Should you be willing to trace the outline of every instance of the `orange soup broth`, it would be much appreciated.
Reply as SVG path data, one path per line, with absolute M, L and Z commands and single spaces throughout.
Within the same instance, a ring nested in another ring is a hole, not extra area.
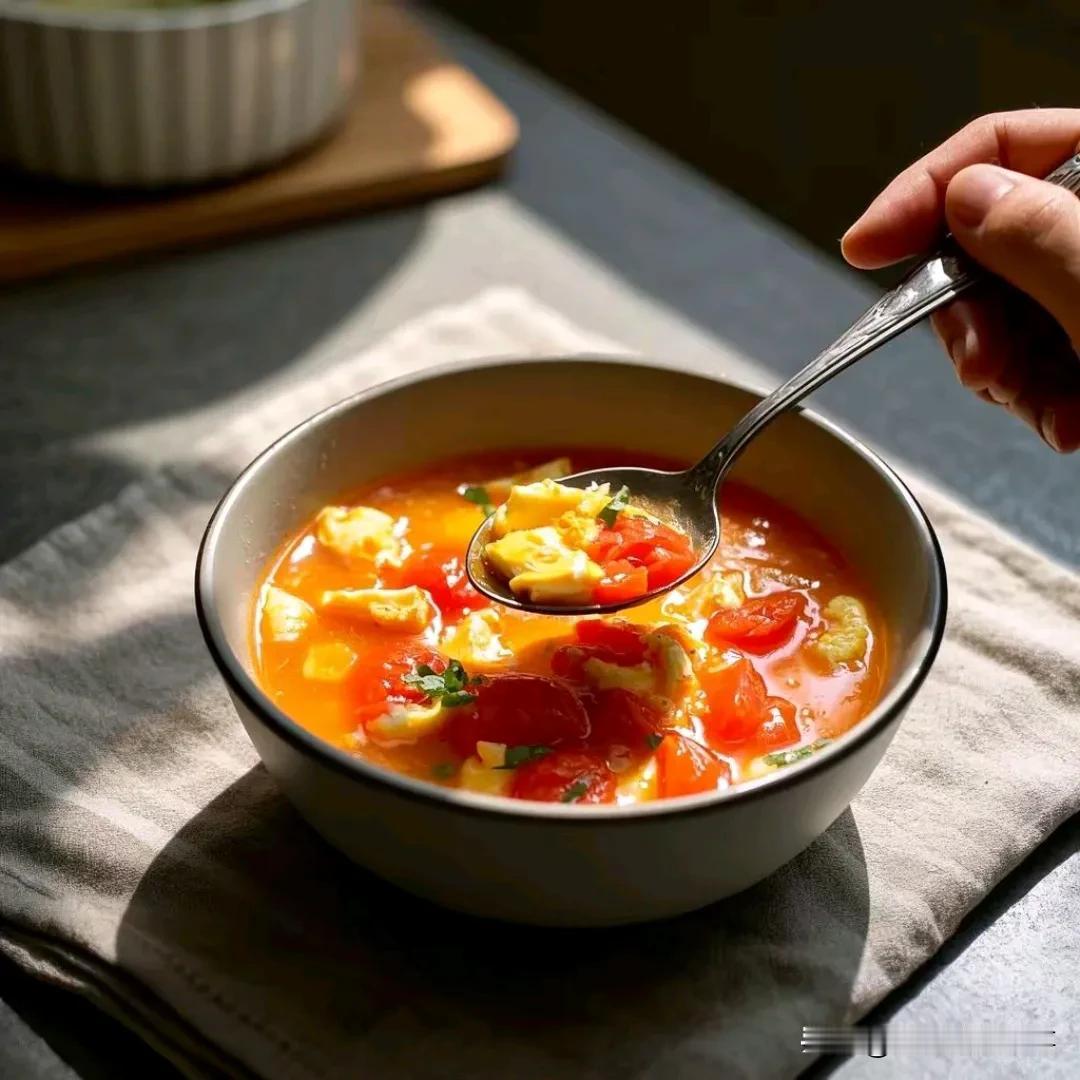
M 722 543 L 706 570 L 741 571 L 747 598 L 792 589 L 805 596 L 805 608 L 792 638 L 774 653 L 749 657 L 770 692 L 795 704 L 802 745 L 842 734 L 869 712 L 880 696 L 885 672 L 885 641 L 877 607 L 840 554 L 816 529 L 782 504 L 739 482 L 726 482 L 722 492 Z M 438 773 L 461 760 L 442 740 L 432 736 L 411 745 L 381 747 L 369 742 L 357 745 L 357 702 L 366 699 L 381 660 L 400 646 L 421 643 L 443 653 L 444 637 L 465 613 L 448 619 L 440 616 L 420 635 L 394 633 L 322 612 L 300 641 L 273 641 L 261 632 L 258 595 L 252 621 L 252 646 L 261 687 L 283 711 L 316 735 L 382 766 L 432 782 L 455 786 L 456 781 Z M 412 552 L 427 549 L 463 560 L 469 542 L 484 512 L 458 494 L 458 487 L 510 475 L 558 456 L 570 457 L 575 472 L 622 463 L 676 470 L 684 464 L 631 451 L 588 449 L 488 453 L 444 460 L 348 493 L 338 505 L 375 507 L 394 517 Z M 276 585 L 318 609 L 323 590 L 400 585 L 391 574 L 377 572 L 372 564 L 352 564 L 317 542 L 313 521 L 270 561 L 263 583 Z M 572 639 L 576 619 L 500 609 L 498 635 L 513 658 L 489 667 L 470 665 L 470 673 L 528 672 L 549 675 L 551 651 Z M 858 597 L 867 609 L 872 630 L 864 662 L 830 671 L 804 647 L 809 636 L 822 627 L 820 608 L 839 593 Z M 302 669 L 307 649 L 320 642 L 344 642 L 359 656 L 358 664 L 342 684 L 322 683 L 305 678 Z M 704 619 L 696 627 L 672 614 L 700 576 L 665 597 L 624 611 L 618 616 L 637 624 L 681 624 L 700 633 Z M 728 746 L 717 750 L 730 763 L 733 782 L 738 782 L 750 756 Z M 706 742 L 700 722 L 692 721 L 695 736 Z

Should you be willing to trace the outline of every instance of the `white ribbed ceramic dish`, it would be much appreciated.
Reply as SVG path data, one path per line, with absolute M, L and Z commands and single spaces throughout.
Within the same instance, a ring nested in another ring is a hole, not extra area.
M 359 72 L 358 0 L 251 0 L 165 9 L 82 11 L 38 0 L 0 0 L 0 161 L 30 172 L 70 181 L 118 187 L 155 187 L 228 178 L 271 164 L 322 135 L 341 117 Z

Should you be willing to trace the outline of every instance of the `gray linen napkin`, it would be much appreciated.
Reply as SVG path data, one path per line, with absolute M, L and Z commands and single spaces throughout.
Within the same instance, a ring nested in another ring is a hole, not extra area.
M 852 807 L 812 848 L 763 883 L 705 911 L 660 925 L 600 932 L 537 931 L 493 925 L 447 913 L 404 895 L 347 863 L 307 829 L 259 765 L 204 650 L 194 618 L 191 583 L 195 548 L 208 514 L 227 481 L 266 441 L 316 408 L 390 375 L 463 356 L 610 349 L 516 291 L 498 290 L 462 307 L 434 312 L 295 391 L 281 394 L 215 438 L 192 462 L 167 470 L 52 535 L 0 570 L 0 949 L 24 966 L 83 992 L 138 1029 L 193 1076 L 257 1074 L 275 1078 L 351 1077 L 762 1076 L 797 1072 L 801 1026 L 859 1018 L 933 953 L 971 907 L 1080 803 L 1080 633 L 1080 580 L 926 485 L 914 486 L 940 534 L 951 578 L 951 616 L 941 658 L 882 764 Z

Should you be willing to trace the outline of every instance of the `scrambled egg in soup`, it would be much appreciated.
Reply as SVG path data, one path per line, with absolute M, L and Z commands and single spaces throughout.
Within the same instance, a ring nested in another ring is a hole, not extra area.
M 573 489 L 557 482 L 572 472 L 613 464 L 634 455 L 570 451 L 554 455 L 492 454 L 440 463 L 412 475 L 388 478 L 321 512 L 270 564 L 254 608 L 253 643 L 261 685 L 280 707 L 318 735 L 376 764 L 436 783 L 511 798 L 578 803 L 624 803 L 708 791 L 774 772 L 814 753 L 865 715 L 879 697 L 884 671 L 884 643 L 873 604 L 838 554 L 813 528 L 783 507 L 738 483 L 723 488 L 723 542 L 709 566 L 681 587 L 612 619 L 534 615 L 493 606 L 469 585 L 462 561 L 471 536 L 487 514 L 495 516 L 487 557 L 515 591 L 541 602 L 631 598 L 681 576 L 692 556 L 684 536 L 629 504 L 624 492 Z M 677 463 L 638 459 L 633 463 L 672 469 Z

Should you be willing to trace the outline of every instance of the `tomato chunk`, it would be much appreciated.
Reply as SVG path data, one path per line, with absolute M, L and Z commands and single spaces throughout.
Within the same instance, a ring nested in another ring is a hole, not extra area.
M 510 794 L 517 798 L 538 801 L 595 804 L 615 802 L 616 777 L 600 753 L 590 750 L 567 750 L 555 752 L 520 766 L 515 770 Z
M 691 542 L 688 536 L 668 526 L 636 515 L 620 514 L 611 528 L 603 529 L 588 549 L 588 553 L 593 560 L 603 565 L 616 560 L 629 560 L 632 564 L 647 565 L 654 560 L 657 550 L 664 550 L 670 553 L 686 554 L 691 552 Z
M 430 548 L 421 548 L 410 555 L 399 569 L 387 568 L 386 575 L 389 583 L 396 588 L 414 585 L 427 591 L 445 619 L 454 620 L 467 611 L 482 609 L 491 602 L 471 586 L 462 560 L 451 552 Z
M 767 653 L 786 643 L 791 637 L 805 605 L 805 599 L 801 594 L 793 592 L 781 592 L 747 600 L 737 609 L 718 609 L 710 619 L 704 637 L 712 643 L 730 643 L 755 654 Z
M 591 724 L 590 742 L 594 745 L 605 746 L 617 745 L 626 747 L 633 751 L 643 753 L 648 749 L 648 737 L 659 731 L 664 722 L 664 715 L 647 700 L 640 695 L 622 688 L 613 688 L 597 692 L 589 703 L 588 708 Z
M 591 559 L 603 566 L 610 562 L 617 561 L 616 553 L 622 543 L 622 536 L 613 529 L 602 529 L 596 539 L 586 549 Z
M 650 586 L 649 573 L 644 566 L 636 566 L 627 560 L 617 560 L 604 565 L 605 577 L 595 586 L 593 593 L 595 602 L 599 604 L 618 603 L 631 600 L 646 595 Z
M 660 796 L 669 797 L 711 791 L 730 783 L 730 769 L 726 762 L 711 750 L 692 739 L 673 731 L 668 731 L 657 749 L 657 761 Z
M 629 514 L 619 514 L 611 528 L 603 529 L 588 550 L 589 556 L 604 568 L 605 576 L 593 592 L 598 602 L 617 602 L 631 600 L 644 595 L 652 589 L 670 585 L 693 566 L 694 560 L 690 538 L 667 525 Z
M 407 646 L 391 645 L 385 650 L 370 648 L 363 653 L 350 675 L 351 700 L 363 712 L 371 705 L 383 706 L 387 701 L 419 702 L 424 700 L 424 693 L 403 683 L 404 676 L 414 672 L 417 666 L 425 664 L 440 673 L 446 669 L 446 659 L 433 650 L 422 645 Z
M 765 704 L 764 717 L 757 742 L 762 749 L 774 750 L 798 742 L 802 736 L 796 720 L 796 710 L 793 703 L 781 697 L 767 697 Z
M 703 719 L 710 739 L 723 744 L 739 743 L 754 737 L 762 724 L 766 707 L 767 692 L 764 682 L 748 658 L 743 657 L 725 666 L 709 665 L 699 672 L 699 678 L 707 699 L 709 712 Z
M 576 645 L 564 645 L 555 649 L 550 659 L 550 666 L 553 675 L 560 679 L 576 683 L 585 683 L 584 665 L 588 658 L 594 654 L 594 650 Z
M 672 583 L 693 566 L 695 560 L 693 555 L 690 551 L 682 552 L 673 552 L 663 548 L 657 548 L 646 567 L 647 582 L 649 590 L 663 587 Z
M 579 621 L 575 627 L 575 635 L 580 644 L 596 647 L 603 657 L 611 662 L 633 665 L 640 663 L 645 659 L 647 648 L 644 637 L 645 629 L 624 620 L 617 619 L 613 620 L 590 619 Z
M 578 622 L 575 627 L 576 643 L 557 647 L 550 660 L 553 675 L 578 683 L 585 683 L 584 665 L 591 658 L 624 666 L 633 666 L 642 662 L 648 653 L 644 636 L 646 629 L 623 620 L 605 620 L 591 619 Z
M 476 690 L 476 700 L 473 704 L 452 709 L 445 732 L 447 740 L 463 757 L 475 753 L 476 742 L 482 740 L 514 745 L 533 745 L 550 746 L 586 739 L 590 729 L 589 719 L 582 701 L 567 683 L 538 675 L 517 673 L 493 676 Z

